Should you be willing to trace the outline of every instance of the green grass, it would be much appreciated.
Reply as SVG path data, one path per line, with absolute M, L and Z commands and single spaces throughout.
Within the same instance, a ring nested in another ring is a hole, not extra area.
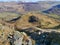
M 52 15 L 48 15 L 50 16 L 57 19 L 60 19 L 60 15 L 50 14 Z
M 17 17 L 21 15 L 18 14 L 9 12 L 2 12 L 4 13 L 0 13 L 0 19 L 4 18 L 2 19 L 6 20 L 9 20 Z

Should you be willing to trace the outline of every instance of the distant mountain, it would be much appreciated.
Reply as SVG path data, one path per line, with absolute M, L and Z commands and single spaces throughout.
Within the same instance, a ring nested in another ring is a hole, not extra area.
M 39 2 L 0 2 L 0 12 L 16 12 L 14 13 L 19 12 L 19 13 L 22 12 L 23 13 L 27 11 L 27 12 L 30 11 L 43 11 L 49 9 L 53 6 L 59 4 L 60 4 L 60 2 L 56 1 L 58 2 L 53 1 L 49 2 L 51 1 L 41 1 Z
M 52 14 L 60 15 L 60 4 L 59 4 L 55 6 L 54 6 L 51 8 L 42 12 Z
M 50 8 L 55 5 L 60 4 L 60 2 L 56 1 L 58 2 L 52 1 L 40 1 L 38 2 L 17 2 L 17 5 L 23 5 L 24 12 L 25 11 L 41 11 L 46 10 Z

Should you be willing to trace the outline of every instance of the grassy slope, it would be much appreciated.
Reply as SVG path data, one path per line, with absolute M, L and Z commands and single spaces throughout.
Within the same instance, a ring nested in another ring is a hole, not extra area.
M 24 15 L 20 18 L 22 19 L 20 19 L 16 22 L 16 26 L 19 28 L 29 27 L 33 26 L 37 26 L 43 28 L 53 28 L 60 25 L 60 21 L 59 21 L 55 19 L 42 14 L 37 14 L 35 13 L 31 14 L 33 13 L 28 13 Z M 28 22 L 30 16 L 32 16 L 32 15 L 38 18 L 38 22 L 34 23 L 32 23 Z
M 60 15 L 52 14 L 49 15 L 49 16 L 60 20 Z
M 10 20 L 19 16 L 19 14 L 8 12 L 2 12 L 4 13 L 0 13 L 0 19 L 4 18 L 2 19 L 6 20 Z

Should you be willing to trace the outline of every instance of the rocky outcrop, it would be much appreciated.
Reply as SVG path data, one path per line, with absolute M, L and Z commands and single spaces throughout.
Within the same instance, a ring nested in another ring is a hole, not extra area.
M 0 45 L 32 45 L 33 43 L 32 44 L 32 39 L 28 36 L 27 35 L 27 34 L 23 32 L 15 31 L 14 29 L 2 24 L 0 24 Z
M 27 37 L 26 33 L 22 32 L 24 33 L 19 33 L 21 32 L 16 31 L 14 35 L 14 40 L 15 38 L 14 44 L 17 45 L 32 45 L 32 40 L 28 37 Z

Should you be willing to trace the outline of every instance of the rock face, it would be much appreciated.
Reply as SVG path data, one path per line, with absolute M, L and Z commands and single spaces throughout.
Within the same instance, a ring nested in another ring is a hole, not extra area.
M 22 18 L 16 21 L 16 26 L 15 24 L 16 28 L 21 29 L 25 29 L 30 27 L 34 27 L 34 26 L 42 28 L 54 28 L 56 26 L 60 25 L 60 22 L 55 19 L 54 19 L 42 14 L 39 14 L 29 13 L 26 15 L 24 15 L 21 17 Z
M 11 45 L 32 45 L 33 43 L 32 44 L 32 39 L 27 36 L 24 32 L 22 33 L 21 33 L 17 31 L 16 32 L 15 30 L 14 35 L 10 36 L 9 40 L 10 40 Z
M 20 34 L 21 33 L 16 31 L 14 34 L 14 39 L 17 41 L 14 41 L 14 44 L 17 45 L 22 45 L 23 37 L 23 36 L 24 35 Z
M 15 32 L 15 34 L 14 34 L 14 39 L 16 40 L 14 42 L 15 45 L 32 45 L 32 40 L 30 38 L 28 38 L 27 37 L 25 38 L 25 36 L 27 36 L 25 33 L 21 33 L 17 31 Z M 25 34 L 25 35 L 24 35 Z M 25 38 L 25 39 L 24 38 Z M 26 38 L 27 38 L 27 39 Z

